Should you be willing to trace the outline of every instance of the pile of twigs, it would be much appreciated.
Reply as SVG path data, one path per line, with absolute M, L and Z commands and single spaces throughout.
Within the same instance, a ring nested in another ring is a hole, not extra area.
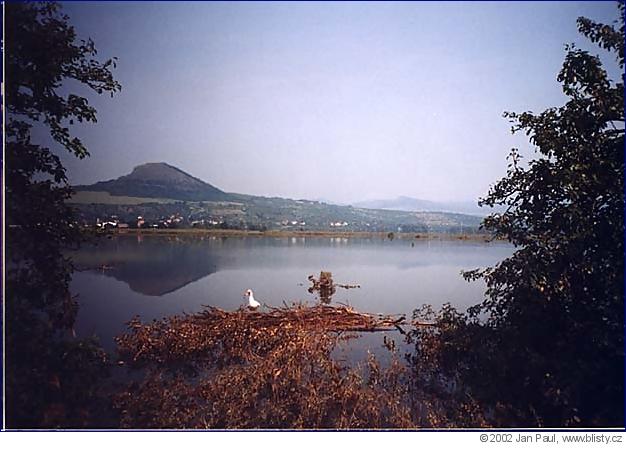
M 347 307 L 293 305 L 261 312 L 244 310 L 228 311 L 210 307 L 197 314 L 165 318 L 144 324 L 135 319 L 129 323 L 129 332 L 117 338 L 120 362 L 131 367 L 142 367 L 142 380 L 131 384 L 115 398 L 115 405 L 121 414 L 123 427 L 160 428 L 299 428 L 412 427 L 426 424 L 413 407 L 413 396 L 408 393 L 408 371 L 396 357 L 385 370 L 371 356 L 362 367 L 348 368 L 333 358 L 332 353 L 338 341 L 353 335 L 355 330 L 371 331 L 395 328 L 405 317 L 385 317 L 359 313 Z
M 203 311 L 193 315 L 174 316 L 144 324 L 137 317 L 127 324 L 130 332 L 117 337 L 118 349 L 124 359 L 133 363 L 149 362 L 166 363 L 182 360 L 207 361 L 225 363 L 233 359 L 250 359 L 250 348 L 255 348 L 254 353 L 259 356 L 271 349 L 281 340 L 293 338 L 295 332 L 317 333 L 350 331 L 359 332 L 383 331 L 397 329 L 405 320 L 405 316 L 378 316 L 356 312 L 352 308 L 345 306 L 334 307 L 325 305 L 318 305 L 310 307 L 300 304 L 279 308 L 268 307 L 268 312 L 259 312 L 242 309 L 234 311 L 226 311 L 213 307 L 206 307 Z
M 376 428 L 433 426 L 438 423 L 431 398 L 413 390 L 412 372 L 393 351 L 388 367 L 381 366 L 372 355 L 356 367 L 346 366 L 332 356 L 339 341 L 357 336 L 359 332 L 400 329 L 401 325 L 414 326 L 402 316 L 385 316 L 360 313 L 347 306 L 336 306 L 295 304 L 279 308 L 268 307 L 262 312 L 243 309 L 228 311 L 209 306 L 197 314 L 170 317 L 143 324 L 136 318 L 129 322 L 129 331 L 117 338 L 120 364 L 142 368 L 136 373 L 141 376 L 113 399 L 123 427 L 150 428 Z M 396 345 L 385 339 L 388 348 Z
M 375 315 L 358 312 L 348 306 L 341 306 L 317 305 L 311 307 L 301 304 L 279 308 L 267 307 L 267 312 L 248 311 L 241 309 L 234 312 L 229 312 L 213 307 L 208 307 L 203 311 L 191 318 L 196 323 L 217 327 L 235 316 L 241 325 L 259 328 L 286 327 L 298 325 L 312 331 L 352 331 L 367 332 L 392 330 L 405 322 L 405 315 Z

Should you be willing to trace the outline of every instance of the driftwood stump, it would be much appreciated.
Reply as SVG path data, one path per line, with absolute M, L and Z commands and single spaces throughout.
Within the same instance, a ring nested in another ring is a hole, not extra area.
M 332 277 L 332 272 L 325 271 L 321 271 L 318 280 L 313 275 L 309 275 L 308 279 L 312 284 L 307 291 L 310 293 L 318 292 L 320 301 L 324 304 L 330 304 L 332 297 L 336 292 L 337 288 L 351 289 L 352 288 L 360 288 L 360 285 L 343 284 L 335 283 Z
M 309 276 L 308 279 L 312 284 L 310 288 L 308 289 L 309 293 L 319 292 L 319 297 L 321 302 L 328 305 L 331 301 L 332 297 L 336 291 L 336 288 L 332 278 L 332 272 L 321 271 L 320 274 L 319 279 L 317 279 L 312 275 Z

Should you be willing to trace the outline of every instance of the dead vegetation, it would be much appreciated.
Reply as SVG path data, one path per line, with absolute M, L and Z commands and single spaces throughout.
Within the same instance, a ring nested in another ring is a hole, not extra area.
M 117 338 L 119 350 L 125 359 L 137 364 L 145 362 L 168 363 L 187 360 L 195 365 L 202 361 L 229 363 L 232 358 L 245 360 L 248 350 L 261 357 L 276 344 L 280 342 L 279 338 L 289 338 L 293 332 L 306 331 L 311 334 L 319 334 L 325 332 L 354 331 L 377 331 L 394 329 L 404 321 L 404 316 L 378 316 L 360 313 L 347 306 L 334 307 L 323 305 L 310 307 L 300 304 L 279 308 L 269 308 L 269 312 L 253 312 L 242 308 L 231 313 L 214 307 L 209 307 L 197 314 L 171 317 L 148 324 L 142 324 L 137 317 L 127 324 L 131 332 Z
M 266 306 L 262 312 L 241 308 L 231 312 L 207 306 L 200 313 L 170 317 L 143 324 L 136 318 L 128 323 L 128 332 L 117 338 L 120 363 L 142 378 L 126 385 L 113 399 L 123 428 L 196 428 L 225 429 L 275 428 L 313 429 L 328 428 L 401 428 L 467 426 L 477 427 L 486 425 L 479 407 L 464 395 L 450 394 L 449 379 L 442 378 L 433 362 L 440 352 L 437 327 L 430 314 L 423 314 L 408 322 L 404 315 L 376 315 L 358 312 L 346 305 L 328 306 L 336 288 L 355 288 L 359 286 L 334 283 L 331 272 L 322 271 L 318 279 L 309 275 L 311 293 L 317 292 L 321 301 L 318 305 L 293 304 L 278 308 Z M 363 332 L 391 331 L 383 337 L 379 350 L 388 352 L 384 366 L 370 352 L 360 364 L 338 360 L 336 350 L 354 343 Z M 400 354 L 397 337 L 417 346 L 415 354 Z M 456 412 L 447 407 L 453 402 Z
M 416 390 L 412 370 L 394 353 L 389 364 L 383 367 L 372 354 L 358 366 L 347 366 L 332 357 L 332 353 L 339 343 L 358 335 L 353 332 L 395 329 L 405 318 L 392 316 L 382 317 L 359 313 L 347 307 L 293 305 L 263 313 L 240 310 L 229 312 L 210 307 L 198 314 L 172 317 L 146 324 L 136 319 L 129 323 L 129 332 L 117 338 L 122 365 L 140 369 L 143 379 L 132 383 L 114 399 L 121 416 L 121 426 L 129 428 L 312 428 L 406 428 L 443 426 L 433 401 Z

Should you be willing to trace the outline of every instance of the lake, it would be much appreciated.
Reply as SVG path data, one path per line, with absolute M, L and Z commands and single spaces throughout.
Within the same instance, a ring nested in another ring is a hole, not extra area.
M 119 235 L 108 239 L 104 238 L 96 245 L 87 245 L 72 255 L 78 270 L 74 273 L 71 288 L 73 294 L 77 294 L 80 307 L 76 324 L 76 334 L 82 337 L 97 335 L 104 348 L 111 351 L 115 348 L 113 338 L 125 330 L 125 323 L 138 314 L 144 322 L 174 314 L 198 312 L 205 304 L 232 311 L 247 303 L 242 294 L 251 287 L 257 300 L 273 307 L 300 301 L 313 305 L 319 301 L 315 295 L 308 292 L 308 275 L 319 276 L 320 271 L 331 271 L 335 282 L 345 284 L 358 284 L 360 288 L 337 290 L 331 302 L 349 305 L 361 312 L 410 315 L 414 309 L 428 302 L 437 308 L 447 301 L 462 309 L 482 301 L 484 289 L 483 281 L 469 283 L 461 277 L 460 271 L 489 266 L 511 255 L 513 248 L 506 243 L 485 243 L 474 241 L 446 240 L 319 237 L 267 237 L 163 236 Z

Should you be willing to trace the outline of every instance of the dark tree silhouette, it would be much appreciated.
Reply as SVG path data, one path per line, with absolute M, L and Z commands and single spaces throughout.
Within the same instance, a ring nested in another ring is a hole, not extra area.
M 7 122 L 5 131 L 6 159 L 6 402 L 7 426 L 12 428 L 57 427 L 79 427 L 91 424 L 90 408 L 95 404 L 93 382 L 103 375 L 106 356 L 93 342 L 70 338 L 78 306 L 68 289 L 72 268 L 71 261 L 63 256 L 63 251 L 79 242 L 80 234 L 74 223 L 73 212 L 64 202 L 72 194 L 62 162 L 50 149 L 33 143 L 31 139 L 33 125 L 49 130 L 51 139 L 81 159 L 89 154 L 81 140 L 71 135 L 69 128 L 74 122 L 96 122 L 96 110 L 82 96 L 61 94 L 64 81 L 73 80 L 99 93 L 120 91 L 121 86 L 114 80 L 110 69 L 116 65 L 114 59 L 101 63 L 95 57 L 97 52 L 91 40 L 77 42 L 75 31 L 57 3 L 24 3 L 10 2 L 5 5 L 6 95 Z
M 506 206 L 506 211 L 486 218 L 482 226 L 517 247 L 514 254 L 494 267 L 463 273 L 468 280 L 483 278 L 487 283 L 486 299 L 463 315 L 448 307 L 439 312 L 438 317 L 443 330 L 439 338 L 447 342 L 431 360 L 435 360 L 470 391 L 471 397 L 488 406 L 501 425 L 548 426 L 624 426 L 624 327 L 623 280 L 624 140 L 624 77 L 618 82 L 611 81 L 598 57 L 570 44 L 558 79 L 568 100 L 564 106 L 551 108 L 541 113 L 505 113 L 512 124 L 512 132 L 525 132 L 536 151 L 536 157 L 523 166 L 518 150 L 511 150 L 507 175 L 492 187 L 482 204 Z M 620 68 L 624 70 L 624 3 L 618 3 L 620 18 L 615 26 L 596 23 L 586 18 L 577 19 L 579 32 L 616 56 Z M 428 352 L 421 346 L 422 357 Z

